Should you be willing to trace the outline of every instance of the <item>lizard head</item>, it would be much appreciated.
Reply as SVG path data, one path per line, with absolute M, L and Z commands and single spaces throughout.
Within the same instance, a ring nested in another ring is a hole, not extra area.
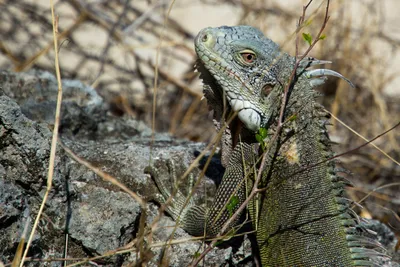
M 218 131 L 224 129 L 221 140 L 222 148 L 229 156 L 229 149 L 234 148 L 239 141 L 251 143 L 255 143 L 255 133 L 261 128 L 269 128 L 276 126 L 281 107 L 283 93 L 297 64 L 296 74 L 288 89 L 288 97 L 286 101 L 286 107 L 284 117 L 288 118 L 293 115 L 297 116 L 307 108 L 311 108 L 318 94 L 312 89 L 326 82 L 326 76 L 335 76 L 345 80 L 354 87 L 350 81 L 337 72 L 327 69 L 308 69 L 309 67 L 321 64 L 326 64 L 332 62 L 303 56 L 300 61 L 286 53 L 282 52 L 277 44 L 263 35 L 262 31 L 250 26 L 237 26 L 231 27 L 223 26 L 215 28 L 206 28 L 200 31 L 195 40 L 195 48 L 198 58 L 196 66 L 200 73 L 200 77 L 203 81 L 203 91 L 209 105 L 214 112 L 214 123 Z M 231 120 L 230 114 L 232 110 L 238 116 Z
M 195 40 L 195 49 L 198 57 L 197 68 L 200 72 L 203 80 L 205 97 L 211 102 L 213 109 L 222 103 L 215 103 L 219 99 L 223 104 L 227 100 L 229 108 L 236 112 L 239 119 L 245 126 L 247 130 L 254 133 L 261 127 L 267 127 L 271 120 L 274 111 L 279 105 L 279 98 L 285 83 L 287 82 L 296 62 L 296 58 L 282 52 L 277 44 L 263 35 L 262 31 L 250 26 L 237 26 L 231 27 L 224 26 L 215 28 L 206 28 L 200 31 Z M 353 87 L 355 86 L 350 81 L 340 74 L 332 70 L 326 69 L 314 69 L 308 70 L 309 67 L 321 64 L 331 63 L 330 61 L 320 60 L 310 57 L 304 57 L 299 63 L 296 74 L 296 79 L 297 88 L 306 88 L 311 89 L 324 83 L 326 76 L 333 76 L 343 79 Z M 304 90 L 294 92 L 304 96 Z
M 204 83 L 205 95 L 207 97 L 207 90 L 213 90 L 214 96 L 217 92 L 223 100 L 227 100 L 229 106 L 237 115 L 239 119 L 249 131 L 255 132 L 267 122 L 268 118 L 268 110 L 267 100 L 268 96 L 279 81 L 275 74 L 276 62 L 281 54 L 278 45 L 264 36 L 262 32 L 257 29 L 250 26 L 239 26 L 231 27 L 223 26 L 216 28 L 205 28 L 198 34 L 195 40 L 195 48 L 199 59 L 197 64 L 197 68 L 200 72 Z

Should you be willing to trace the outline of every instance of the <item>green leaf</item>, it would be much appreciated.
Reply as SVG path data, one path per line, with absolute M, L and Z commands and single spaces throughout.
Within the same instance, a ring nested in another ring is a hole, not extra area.
M 264 141 L 265 138 L 267 137 L 268 131 L 266 128 L 260 128 L 258 132 L 259 133 L 256 133 L 255 137 L 258 142 L 260 145 L 263 151 L 265 150 L 266 146 L 265 142 Z
M 197 258 L 201 255 L 200 252 L 195 252 L 195 255 L 194 253 L 193 258 Z
M 258 134 L 259 132 L 259 134 L 264 140 L 267 136 L 267 132 L 268 132 L 266 128 L 260 128 Z
M 312 38 L 311 34 L 307 33 L 302 33 L 303 38 L 310 46 L 312 43 Z
M 295 114 L 294 114 L 290 117 L 289 118 L 288 120 L 290 121 L 293 121 L 297 119 L 297 115 Z
M 227 205 L 227 209 L 230 215 L 230 218 L 233 214 L 234 208 L 236 207 L 239 202 L 239 198 L 236 196 L 232 196 L 229 201 Z
M 312 19 L 307 19 L 304 23 L 305 26 L 309 26 L 312 22 Z
M 255 138 L 256 138 L 257 141 L 261 144 L 263 142 L 263 138 L 260 134 L 256 134 Z
M 326 37 L 325 33 L 324 35 L 323 33 L 319 38 L 319 40 L 324 40 Z

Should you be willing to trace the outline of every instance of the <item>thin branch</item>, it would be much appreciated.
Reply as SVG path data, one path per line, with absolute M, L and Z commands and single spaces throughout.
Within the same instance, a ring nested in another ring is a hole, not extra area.
M 152 139 L 151 150 L 154 141 L 155 131 L 156 118 L 157 102 L 158 81 L 159 71 L 159 61 L 160 53 L 165 34 L 165 29 L 167 26 L 168 21 L 170 13 L 175 2 L 175 0 L 171 0 L 171 2 L 167 11 L 165 15 L 165 17 L 162 30 L 159 36 L 159 43 L 156 52 L 155 61 L 154 72 L 153 91 L 153 95 L 152 120 L 152 124 L 151 122 L 152 128 L 152 136 L 151 141 Z M 150 154 L 150 163 L 151 161 L 151 152 Z
M 379 151 L 385 156 L 389 159 L 396 164 L 400 166 L 400 162 L 395 159 L 389 155 L 384 151 L 376 145 L 372 143 L 366 138 L 353 129 L 337 117 L 332 114 L 332 113 L 325 109 L 323 110 L 332 116 L 332 117 L 349 130 L 356 135 L 365 141 L 366 141 Z M 400 124 L 396 124 L 398 125 L 391 129 L 393 129 L 399 125 Z
M 324 160 L 311 165 L 309 165 L 289 175 L 288 176 L 288 177 L 292 177 L 292 176 L 300 173 L 307 170 L 311 169 L 320 165 L 327 162 L 332 160 L 343 156 L 349 154 L 353 153 L 364 147 L 368 145 L 372 142 L 385 135 L 386 134 L 399 126 L 400 126 L 400 120 L 399 122 L 394 125 L 394 126 L 380 134 L 376 136 L 372 139 L 368 141 L 361 145 L 342 153 L 338 154 L 334 156 Z M 396 163 L 398 162 L 396 161 L 395 161 Z
M 62 99 L 62 86 L 60 70 L 58 57 L 58 19 L 56 19 L 54 12 L 54 7 L 53 0 L 50 0 L 51 11 L 52 17 L 53 31 L 53 35 L 55 58 L 55 68 L 58 86 L 58 91 L 56 108 L 55 121 L 53 131 L 49 162 L 47 182 L 47 186 L 39 211 L 37 215 L 31 232 L 28 240 L 27 245 L 20 263 L 20 267 L 24 266 L 23 265 L 34 235 L 41 215 L 48 197 L 50 191 L 52 186 L 52 182 L 54 170 L 54 166 L 58 135 L 58 132 L 60 120 L 60 115 Z
M 99 169 L 88 162 L 79 157 L 68 148 L 65 146 L 60 142 L 60 145 L 68 155 L 71 158 L 80 164 L 86 167 L 92 171 L 106 181 L 107 181 L 115 185 L 128 194 L 137 202 L 138 202 L 142 209 L 146 209 L 146 203 L 141 197 L 131 190 L 126 186 L 120 182 L 115 178 Z
M 286 108 L 287 97 L 289 89 L 294 81 L 296 73 L 300 63 L 309 53 L 320 39 L 322 33 L 326 26 L 329 19 L 328 13 L 329 9 L 330 0 L 327 0 L 327 4 L 326 7 L 324 20 L 319 32 L 316 37 L 312 43 L 308 48 L 303 55 L 296 59 L 296 63 L 291 74 L 288 82 L 285 87 L 284 92 L 284 97 L 283 95 L 279 118 L 277 130 L 278 135 L 282 127 L 285 108 Z M 299 22 L 296 31 L 296 55 L 300 54 L 298 51 L 299 35 L 300 29 L 301 29 L 305 19 L 305 15 L 307 7 L 311 4 L 312 0 L 307 4 L 308 5 L 303 7 L 303 13 L 299 20 Z

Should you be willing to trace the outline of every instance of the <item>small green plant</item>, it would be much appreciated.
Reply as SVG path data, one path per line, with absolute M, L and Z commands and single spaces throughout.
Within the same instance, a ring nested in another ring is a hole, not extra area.
M 311 34 L 307 33 L 302 33 L 303 38 L 311 47 L 312 42 L 312 38 Z
M 267 136 L 268 131 L 267 130 L 266 128 L 260 128 L 258 132 L 255 137 L 256 139 L 259 143 L 263 151 L 265 151 L 266 145 L 264 140 Z
M 293 121 L 297 119 L 297 114 L 294 114 L 288 118 L 288 121 Z
M 230 217 L 233 216 L 233 212 L 235 207 L 239 202 L 239 198 L 235 195 L 231 197 L 227 205 L 227 209 L 229 213 Z

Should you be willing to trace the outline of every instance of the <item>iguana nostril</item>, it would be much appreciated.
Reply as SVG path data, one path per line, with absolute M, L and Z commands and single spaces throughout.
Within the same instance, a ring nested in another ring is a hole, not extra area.
M 201 41 L 203 42 L 207 42 L 208 40 L 208 34 L 206 33 L 202 36 Z

